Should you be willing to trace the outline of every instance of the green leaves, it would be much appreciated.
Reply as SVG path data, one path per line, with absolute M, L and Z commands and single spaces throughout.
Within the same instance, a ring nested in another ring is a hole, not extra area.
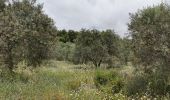
M 165 71 L 167 71 L 166 68 L 167 67 L 170 65 L 169 60 L 170 60 L 168 56 L 170 56 L 169 40 L 170 24 L 170 10 L 169 6 L 164 4 L 159 4 L 161 5 L 150 7 L 149 7 L 136 13 L 131 15 L 131 21 L 128 26 L 129 26 L 129 30 L 131 31 L 132 40 L 133 44 L 133 49 L 135 56 L 138 60 L 137 62 L 146 68 L 143 69 L 146 71 L 149 69 L 151 71 L 157 67 Z M 151 65 L 153 67 L 150 69 Z
M 84 63 L 88 61 L 91 61 L 95 66 L 96 67 L 100 67 L 100 64 L 109 57 L 107 56 L 115 56 L 116 54 L 117 46 L 117 42 L 116 44 L 118 37 L 114 33 L 114 32 L 108 30 L 106 31 L 101 32 L 97 30 L 87 30 L 83 29 L 78 36 L 78 38 L 76 42 L 76 58 L 78 58 L 84 62 L 81 63 Z
M 36 0 L 22 0 L 24 1 L 13 0 L 12 2 L 5 6 L 5 7 L 2 12 L 1 10 L 0 13 L 0 42 L 3 41 L 1 46 L 0 47 L 3 48 L 3 54 L 1 54 L 8 57 L 4 57 L 5 60 L 8 68 L 13 68 L 15 63 L 15 59 L 20 58 L 22 58 L 22 60 L 26 60 L 29 65 L 32 66 L 36 66 L 40 64 L 43 59 L 47 58 L 49 45 L 51 45 L 51 44 L 55 38 L 56 30 L 53 20 L 43 13 L 42 9 L 42 5 L 36 3 Z M 20 56 L 17 52 L 21 52 Z M 10 61 L 10 66 L 9 64 Z

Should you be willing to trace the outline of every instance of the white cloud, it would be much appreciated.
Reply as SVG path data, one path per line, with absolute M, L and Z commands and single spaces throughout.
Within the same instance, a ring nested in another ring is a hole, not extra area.
M 78 30 L 82 28 L 88 28 L 107 29 L 115 29 L 116 32 L 122 36 L 127 32 L 127 24 L 129 20 L 129 13 L 131 12 L 135 12 L 139 9 L 141 9 L 144 7 L 155 5 L 160 3 L 162 1 L 160 0 L 42 0 L 38 0 L 39 2 L 44 3 L 44 10 L 49 16 L 53 18 L 56 23 L 57 27 L 60 29 L 71 29 Z

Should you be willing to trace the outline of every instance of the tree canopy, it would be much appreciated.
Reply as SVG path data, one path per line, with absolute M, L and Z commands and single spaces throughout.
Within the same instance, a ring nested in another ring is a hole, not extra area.
M 139 64 L 142 64 L 143 68 L 145 71 L 146 72 L 155 70 L 159 70 L 163 71 L 163 73 L 169 72 L 170 58 L 170 39 L 169 41 L 170 35 L 170 14 L 170 10 L 169 6 L 164 4 L 160 4 L 160 5 L 152 7 L 147 8 L 143 10 L 141 10 L 134 14 L 131 14 L 131 21 L 128 26 L 131 33 L 133 46 L 133 50 L 136 58 L 135 62 Z
M 53 43 L 53 41 L 55 38 L 56 28 L 52 19 L 47 16 L 47 15 L 43 13 L 42 8 L 43 8 L 41 4 L 36 4 L 36 0 L 22 0 L 24 1 L 13 0 L 12 2 L 8 2 L 8 4 L 4 6 L 0 6 L 5 8 L 0 12 L 0 27 L 1 25 L 0 34 L 0 41 L 1 53 L 4 57 L 4 61 L 7 66 L 11 71 L 14 67 L 14 61 L 18 58 L 20 58 L 20 62 L 22 60 L 26 60 L 28 64 L 29 65 L 36 66 L 40 64 L 42 60 L 46 58 L 47 56 L 48 50 L 48 46 Z M 18 49 L 17 51 L 15 50 Z
M 80 33 L 76 42 L 76 58 L 77 58 L 83 62 L 91 61 L 94 64 L 96 68 L 99 67 L 100 67 L 101 63 L 108 58 L 110 57 L 108 56 L 112 56 L 116 55 L 117 49 L 117 43 L 118 36 L 115 35 L 113 31 L 109 30 L 101 32 L 97 30 L 88 30 L 82 29 Z

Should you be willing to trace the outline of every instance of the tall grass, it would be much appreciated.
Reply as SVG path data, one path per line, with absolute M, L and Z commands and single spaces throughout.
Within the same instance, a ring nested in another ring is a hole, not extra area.
M 85 70 L 87 71 L 81 70 L 76 70 L 73 68 L 77 66 L 69 63 L 63 62 L 61 62 L 51 61 L 49 65 L 49 63 L 39 68 L 33 70 L 27 69 L 16 69 L 16 74 L 12 76 L 11 76 L 7 73 L 2 75 L 0 81 L 0 99 L 3 100 L 100 100 L 102 96 L 99 96 L 99 91 L 95 88 L 93 80 L 94 72 L 94 70 Z
M 19 65 L 19 67 L 15 70 L 15 74 L 11 75 L 2 71 L 0 75 L 0 100 L 126 100 L 130 100 L 134 98 L 138 100 L 151 100 L 154 98 L 147 95 L 139 95 L 137 94 L 131 97 L 127 97 L 123 92 L 122 89 L 124 88 L 120 88 L 118 87 L 123 86 L 119 83 L 122 82 L 122 78 L 117 74 L 121 74 L 128 69 L 111 69 L 107 70 L 101 69 L 96 70 L 92 69 L 88 69 L 88 67 L 84 65 L 75 65 L 71 63 L 67 62 L 50 61 L 45 63 L 40 67 L 35 69 L 27 68 L 24 67 L 24 63 Z M 162 98 L 159 100 L 165 100 L 163 99 L 169 100 L 168 96 L 164 97 L 156 97 L 158 98 Z M 115 89 L 120 91 L 118 92 L 114 92 L 111 90 L 115 90 Z M 79 67 L 86 67 L 86 69 L 83 69 Z M 104 84 L 99 82 L 101 82 L 106 81 Z

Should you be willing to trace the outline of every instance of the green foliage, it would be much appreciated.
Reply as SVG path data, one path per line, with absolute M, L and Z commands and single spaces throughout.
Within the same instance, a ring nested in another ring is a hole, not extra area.
M 142 71 L 148 74 L 148 79 L 150 82 L 150 89 L 151 94 L 156 94 L 160 95 L 166 94 L 166 87 L 168 83 L 168 80 L 170 72 L 169 68 L 170 64 L 170 43 L 169 39 L 170 37 L 169 33 L 170 25 L 169 20 L 170 22 L 170 6 L 165 4 L 159 4 L 161 5 L 146 8 L 137 12 L 138 13 L 132 14 L 131 15 L 131 21 L 128 26 L 131 33 L 132 39 L 132 45 L 134 53 L 135 58 L 133 63 L 135 64 L 138 71 Z
M 129 81 L 128 79 L 126 86 L 125 84 L 125 89 L 128 96 L 132 96 L 137 94 L 140 95 L 147 94 L 154 97 L 157 96 L 167 95 L 165 94 L 168 93 L 168 85 L 165 78 L 163 74 L 160 73 L 162 72 L 155 72 L 157 73 L 153 73 L 149 75 L 149 74 L 142 73 L 138 74 L 140 73 L 134 75 L 134 77 L 133 75 Z
M 106 85 L 108 83 L 110 76 L 111 75 L 106 72 L 102 71 L 97 71 L 95 77 L 94 81 L 95 79 L 95 84 L 97 87 L 101 85 Z
M 130 39 L 127 37 L 124 38 L 119 40 L 119 46 L 118 50 L 119 48 L 118 52 L 119 51 L 118 55 L 119 53 L 118 58 L 119 58 L 121 63 L 126 65 L 129 63 L 127 62 L 132 62 L 133 58 L 133 53 L 131 48 L 132 48 L 131 42 L 132 43 L 131 39 Z
M 74 43 L 75 43 L 76 40 L 79 33 L 78 32 L 73 30 L 69 30 L 68 32 L 69 42 Z
M 59 39 L 59 41 L 65 43 L 69 42 L 74 43 L 76 41 L 78 34 L 79 33 L 73 30 L 67 30 L 69 31 L 63 30 L 59 30 L 58 33 L 58 35 L 57 35 Z
M 169 6 L 164 4 L 159 4 L 161 5 L 145 8 L 147 9 L 141 10 L 135 14 L 131 14 L 131 21 L 129 24 L 129 29 L 131 32 L 133 47 L 134 54 L 136 58 L 136 60 L 135 62 L 139 64 L 142 64 L 144 68 L 143 68 L 145 72 L 148 72 L 151 68 L 151 72 L 154 68 L 158 67 L 158 69 L 164 71 L 164 73 L 166 73 L 170 70 L 167 69 L 170 63 L 168 62 L 169 60 L 170 48 L 169 36 L 169 23 L 168 23 L 170 19 L 169 20 L 170 13 Z
M 168 90 L 166 89 L 168 85 L 166 79 L 166 78 L 162 72 L 157 72 L 150 75 L 152 76 L 149 76 L 148 80 L 149 78 L 149 84 L 148 82 L 149 86 L 149 89 L 151 93 L 151 95 L 155 96 L 156 95 L 167 95 L 165 94 L 169 92 L 165 90 Z
M 153 93 L 159 95 L 165 95 L 166 91 L 166 82 L 162 79 L 156 79 L 156 80 L 151 82 L 150 86 L 152 94 Z
M 43 8 L 42 5 L 38 4 L 37 6 L 36 1 L 32 2 L 26 0 L 22 2 L 17 2 L 14 4 L 14 8 L 17 10 L 22 10 L 22 14 L 17 17 L 23 22 L 21 23 L 25 25 L 24 30 L 25 30 L 25 34 L 23 38 L 24 44 L 20 44 L 23 45 L 25 49 L 24 50 L 24 57 L 28 63 L 28 65 L 35 66 L 36 66 L 40 65 L 42 60 L 47 58 L 48 54 L 49 48 L 52 44 L 55 38 L 55 31 L 56 31 L 53 20 L 43 13 L 42 8 Z M 22 7 L 23 6 L 25 7 Z
M 7 0 L 0 0 L 0 12 L 4 10 L 5 6 L 5 1 Z
M 132 77 L 132 78 L 128 80 L 125 86 L 125 90 L 128 96 L 134 95 L 138 93 L 141 94 L 145 93 L 147 90 L 147 88 L 148 84 L 147 79 L 144 75 L 138 74 Z
M 66 30 L 62 30 L 58 32 L 58 33 L 59 38 L 60 36 L 59 41 L 66 43 L 68 40 L 69 42 L 69 38 Z
M 9 68 L 9 69 L 11 72 L 14 67 L 15 63 L 16 63 L 18 62 L 14 62 L 14 57 L 16 57 L 14 51 L 13 53 L 14 47 L 15 49 L 18 45 L 20 41 L 20 40 L 23 36 L 22 31 L 23 25 L 20 24 L 19 20 L 17 20 L 17 16 L 15 12 L 15 10 L 14 10 L 12 5 L 8 5 L 8 7 L 7 5 L 1 13 L 0 11 L 0 24 L 1 22 L 0 28 L 1 26 L 0 33 L 0 46 L 1 50 L 0 52 L 3 57 L 3 60 L 6 67 Z
M 62 61 L 73 61 L 73 59 L 75 48 L 75 44 L 67 42 L 68 43 L 58 42 L 51 48 L 51 57 L 57 60 Z
M 107 31 L 102 31 L 101 34 L 102 42 L 106 47 L 108 54 L 112 56 L 119 56 L 117 55 L 118 53 L 118 48 L 119 44 L 118 44 L 120 37 L 117 35 L 116 35 L 114 31 L 110 30 L 105 30 Z
M 167 85 L 166 88 L 166 92 L 169 93 L 170 93 L 170 85 Z
M 117 46 L 116 47 L 117 43 L 116 42 L 118 38 L 119 37 L 115 35 L 114 32 L 113 32 L 109 30 L 101 32 L 97 30 L 88 30 L 82 29 L 80 33 L 76 42 L 76 45 L 75 58 L 80 60 L 78 62 L 85 63 L 89 61 L 90 61 L 94 64 L 96 68 L 99 67 L 100 67 L 101 63 L 104 62 L 105 59 L 109 58 L 109 56 L 116 56 Z
M 105 71 L 107 70 L 101 71 L 102 70 L 97 70 L 94 78 L 94 82 L 98 89 L 99 89 L 107 93 L 114 94 L 118 93 L 122 90 L 124 86 L 124 82 L 122 78 L 121 78 L 117 72 L 113 71 Z
M 56 28 L 55 28 L 53 20 L 43 13 L 42 9 L 42 5 L 38 4 L 36 4 L 36 0 L 24 0 L 22 1 L 14 0 L 10 2 L 8 2 L 8 3 L 0 13 L 0 21 L 1 25 L 0 26 L 1 27 L 0 32 L 0 44 L 1 52 L 0 52 L 3 57 L 3 61 L 7 68 L 11 71 L 13 71 L 14 67 L 16 66 L 18 62 L 23 60 L 27 61 L 28 65 L 31 66 L 37 66 L 41 64 L 42 60 L 46 59 L 48 55 L 49 47 L 52 44 L 55 37 Z
M 76 45 L 76 50 L 75 52 L 77 53 L 76 58 L 78 58 L 79 60 L 79 58 L 86 62 L 87 60 L 92 61 L 95 66 L 95 67 L 99 67 L 103 59 L 104 56 L 105 58 L 106 54 L 106 50 L 105 46 L 102 45 L 101 36 L 99 31 L 95 30 L 82 30 L 77 40 Z

